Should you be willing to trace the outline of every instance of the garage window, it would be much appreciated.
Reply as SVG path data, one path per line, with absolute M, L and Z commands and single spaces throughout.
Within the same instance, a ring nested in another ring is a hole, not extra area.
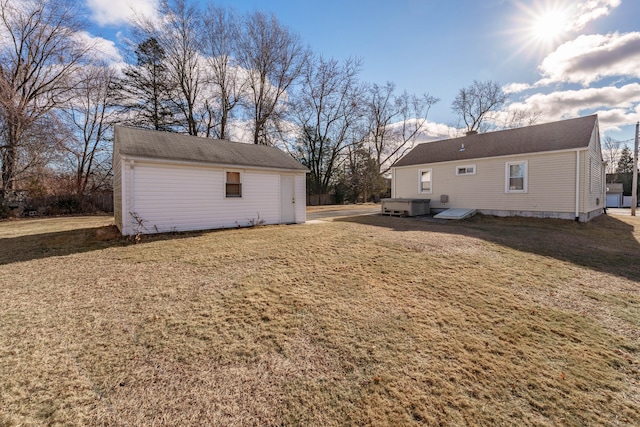
M 241 176 L 240 172 L 226 171 L 226 197 L 242 197 L 242 191 Z

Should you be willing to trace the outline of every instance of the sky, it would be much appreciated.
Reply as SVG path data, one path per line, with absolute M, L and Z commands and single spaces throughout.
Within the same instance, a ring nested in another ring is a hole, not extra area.
M 399 90 L 419 95 L 426 93 L 441 99 L 429 113 L 429 132 L 432 138 L 447 137 L 449 127 L 462 127 L 459 118 L 451 109 L 451 104 L 461 88 L 471 85 L 474 80 L 498 82 L 509 95 L 507 109 L 531 109 L 541 114 L 538 123 L 598 113 L 601 133 L 623 141 L 633 141 L 636 123 L 640 117 L 640 0 L 353 0 L 302 1 L 298 0 L 217 0 L 215 5 L 231 7 L 241 13 L 257 10 L 273 14 L 317 54 L 341 60 L 353 57 L 363 60 L 361 80 L 382 85 L 392 81 Z M 92 24 L 90 36 L 108 39 L 105 50 L 118 49 L 119 41 L 130 29 L 128 22 L 134 8 L 140 13 L 152 14 L 157 0 L 85 0 Z M 205 4 L 210 0 L 191 0 Z

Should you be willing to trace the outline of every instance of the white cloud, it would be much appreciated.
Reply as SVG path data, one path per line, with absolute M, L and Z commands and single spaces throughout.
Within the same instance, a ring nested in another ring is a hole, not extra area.
M 530 85 L 526 83 L 511 83 L 502 87 L 503 92 L 507 94 L 517 93 L 522 92 L 531 88 L 531 85 Z
M 612 129 L 617 129 L 618 127 L 635 123 L 640 118 L 638 114 L 640 102 L 640 83 L 633 83 L 620 87 L 586 88 L 588 89 L 558 91 L 547 94 L 537 93 L 527 97 L 523 101 L 513 103 L 508 106 L 509 111 L 518 110 L 543 112 L 539 122 L 560 120 L 598 112 L 601 126 L 603 130 Z
M 416 136 L 415 140 L 416 144 L 438 140 L 452 138 L 460 135 L 461 130 L 443 123 L 439 123 L 427 120 L 423 129 Z M 400 127 L 401 123 L 391 124 L 391 127 Z
M 94 60 L 104 62 L 111 64 L 124 62 L 124 60 L 118 49 L 113 41 L 105 39 L 101 37 L 94 36 L 84 31 L 82 31 L 75 34 L 76 38 L 78 42 L 92 47 L 91 53 Z
M 431 141 L 441 139 L 455 137 L 460 133 L 460 129 L 451 126 L 443 123 L 439 123 L 430 121 L 427 121 L 426 128 L 422 135 L 420 139 L 429 140 Z
M 615 33 L 604 35 L 583 35 L 572 41 L 566 42 L 545 58 L 539 68 L 544 78 L 536 83 L 537 86 L 546 85 L 557 82 L 572 82 L 588 85 L 605 77 L 618 76 L 628 76 L 640 78 L 640 32 L 632 32 L 623 34 Z
M 577 5 L 577 14 L 571 25 L 571 29 L 575 31 L 582 29 L 590 22 L 609 14 L 611 10 L 617 7 L 621 4 L 621 0 L 587 0 Z
M 140 17 L 154 17 L 156 14 L 158 0 L 86 0 L 86 4 L 93 14 L 92 19 L 100 25 L 111 25 L 128 24 L 133 18 Z
M 541 113 L 538 123 L 553 121 L 589 114 L 597 113 L 602 131 L 618 130 L 622 127 L 634 124 L 640 117 L 640 84 L 637 80 L 640 76 L 640 32 L 581 35 L 575 39 L 566 42 L 544 58 L 539 67 L 542 78 L 532 85 L 521 83 L 512 83 L 504 86 L 503 90 L 508 94 L 527 93 L 520 101 L 508 104 L 498 117 L 504 119 L 514 112 L 530 113 L 535 112 Z M 574 4 L 571 12 L 573 17 L 565 30 L 574 32 L 582 30 L 588 23 L 607 15 L 621 4 L 621 0 L 585 0 Z M 550 93 L 530 93 L 534 89 L 554 84 L 556 90 Z M 581 84 L 584 89 L 574 90 L 566 90 L 566 84 Z M 627 83 L 621 86 L 616 86 L 610 81 L 619 77 L 618 85 Z M 609 86 L 603 87 L 594 87 L 601 86 L 606 81 Z
M 601 130 L 602 132 L 611 131 L 620 131 L 622 126 L 625 126 L 634 124 L 640 120 L 640 103 L 633 109 L 622 109 L 618 108 L 607 110 L 597 111 Z

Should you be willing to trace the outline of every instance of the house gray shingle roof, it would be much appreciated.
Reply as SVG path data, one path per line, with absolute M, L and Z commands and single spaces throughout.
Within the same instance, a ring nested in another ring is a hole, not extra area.
M 462 137 L 419 144 L 393 165 L 394 167 L 492 157 L 584 148 L 588 147 L 597 119 L 597 114 L 584 117 L 519 128 L 481 134 L 470 135 Z M 460 150 L 464 143 L 464 151 Z
M 306 167 L 290 156 L 277 148 L 269 146 L 234 142 L 229 141 L 191 136 L 174 133 L 120 126 L 115 127 L 115 144 L 121 155 L 168 160 L 193 161 L 224 165 L 244 166 L 306 171 Z

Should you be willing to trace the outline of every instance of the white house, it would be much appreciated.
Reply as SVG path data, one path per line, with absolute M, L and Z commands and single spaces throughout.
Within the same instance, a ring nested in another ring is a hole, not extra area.
M 597 115 L 525 127 L 419 144 L 392 166 L 392 198 L 430 199 L 431 210 L 436 212 L 451 208 L 475 209 L 481 213 L 500 216 L 525 216 L 573 219 L 587 221 L 603 212 L 605 205 L 605 167 L 601 151 Z
M 123 235 L 222 228 L 244 226 L 258 223 L 277 224 L 302 223 L 306 221 L 306 168 L 290 156 L 274 147 L 217 140 L 157 131 L 118 126 L 115 130 L 113 157 L 114 185 L 114 209 L 115 223 Z

